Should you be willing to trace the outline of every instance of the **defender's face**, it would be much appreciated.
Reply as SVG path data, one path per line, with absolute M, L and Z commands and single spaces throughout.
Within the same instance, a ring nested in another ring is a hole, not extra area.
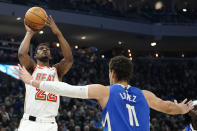
M 46 59 L 49 60 L 51 56 L 50 53 L 50 48 L 47 46 L 43 45 L 39 47 L 36 54 L 36 58 L 40 60 Z

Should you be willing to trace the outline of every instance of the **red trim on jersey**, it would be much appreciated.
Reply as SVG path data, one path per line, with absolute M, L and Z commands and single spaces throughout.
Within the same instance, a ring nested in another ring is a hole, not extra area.
M 47 101 L 56 102 L 57 102 L 57 96 L 54 94 L 49 93 L 47 97 Z
M 52 67 L 48 66 L 43 66 L 37 65 L 41 68 L 49 68 L 50 69 Z
M 36 88 L 37 94 L 36 92 L 35 99 L 37 100 L 41 100 L 46 101 L 46 96 L 45 91 L 41 90 Z

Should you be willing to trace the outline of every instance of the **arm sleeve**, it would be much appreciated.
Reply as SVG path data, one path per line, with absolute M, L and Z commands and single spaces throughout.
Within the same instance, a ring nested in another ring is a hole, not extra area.
M 55 81 L 42 81 L 40 84 L 40 89 L 57 95 L 70 97 L 73 98 L 78 98 L 87 99 L 88 97 L 88 86 L 75 86 L 67 84 L 67 83 Z

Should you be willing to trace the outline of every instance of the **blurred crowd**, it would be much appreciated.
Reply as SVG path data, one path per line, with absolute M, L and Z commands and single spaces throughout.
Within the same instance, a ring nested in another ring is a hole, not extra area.
M 175 99 L 179 101 L 179 102 L 185 98 L 192 99 L 197 99 L 195 92 L 197 92 L 196 84 L 197 76 L 197 60 L 180 59 L 152 58 L 138 58 L 133 61 L 134 65 L 134 73 L 130 83 L 135 86 L 141 89 L 145 89 L 149 90 L 153 92 L 159 97 L 163 99 L 172 101 Z M 101 110 L 99 106 L 95 100 L 87 100 L 73 99 L 65 97 L 61 97 L 61 102 L 58 117 L 57 115 L 57 120 L 59 131 L 102 131 L 101 116 Z M 74 63 L 71 69 L 65 76 L 62 81 L 76 85 L 84 85 L 94 83 L 98 83 L 102 84 L 107 85 L 109 84 L 108 73 L 108 63 L 109 59 L 100 55 L 94 48 L 88 48 L 84 49 L 73 49 Z M 6 75 L 7 74 L 0 73 L 0 129 L 3 131 L 15 131 L 19 125 L 23 112 L 25 88 L 23 82 Z M 152 110 L 150 118 L 150 125 L 151 131 L 181 131 L 184 127 L 184 119 L 182 115 L 174 116 L 166 115 Z M 57 62 L 62 58 L 61 53 L 57 50 L 52 52 L 59 54 L 53 56 L 57 57 L 53 59 L 52 64 Z
M 179 23 L 184 24 L 189 23 L 191 24 L 196 22 L 196 17 L 197 13 L 196 6 L 193 6 L 197 3 L 194 1 L 188 1 L 182 2 L 175 0 L 174 1 L 170 0 L 161 1 L 149 0 L 95 0 L 0 0 L 0 2 L 4 2 L 8 3 L 19 4 L 29 6 L 38 6 L 55 10 L 65 11 L 69 11 L 73 12 L 99 16 L 110 17 L 121 19 L 129 20 L 146 23 L 158 23 L 156 22 L 167 24 L 175 24 Z M 158 10 L 156 6 L 158 2 L 162 3 L 159 5 L 161 6 Z M 187 13 L 186 13 L 182 11 L 183 7 L 187 9 Z
M 197 90 L 196 86 L 197 84 L 197 62 L 196 60 L 172 59 L 147 59 L 141 58 L 143 59 L 137 59 L 135 62 L 135 70 L 134 76 L 131 82 L 134 82 L 134 85 L 139 88 L 149 90 L 155 93 L 155 94 L 163 99 L 168 100 L 174 101 L 175 99 L 179 101 L 180 102 L 186 98 L 194 100 L 196 100 L 197 98 L 196 94 Z M 151 126 L 152 130 L 157 131 L 178 131 L 182 129 L 184 129 L 184 121 L 183 116 L 179 115 L 180 116 L 172 116 L 166 115 L 159 113 L 155 113 L 154 110 L 151 114 Z

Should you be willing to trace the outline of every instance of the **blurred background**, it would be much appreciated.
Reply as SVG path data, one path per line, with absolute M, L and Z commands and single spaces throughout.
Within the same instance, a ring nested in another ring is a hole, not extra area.
M 13 75 L 13 67 L 19 63 L 17 55 L 18 48 L 25 35 L 25 30 L 23 21 L 26 11 L 33 6 L 39 6 L 45 9 L 48 14 L 52 15 L 56 23 L 69 43 L 72 49 L 74 58 L 74 63 L 70 71 L 64 76 L 63 81 L 75 85 L 84 85 L 94 83 L 109 85 L 108 74 L 108 62 L 113 56 L 124 55 L 130 58 L 134 64 L 134 74 L 130 82 L 134 86 L 154 92 L 158 96 L 165 100 L 172 100 L 176 99 L 180 101 L 186 98 L 194 100 L 197 99 L 197 24 L 197 0 L 0 0 L 0 131 L 16 131 L 23 114 L 24 99 L 25 89 L 24 84 Z M 73 99 L 62 97 L 59 112 L 57 119 L 59 131 L 102 131 L 101 116 L 101 109 L 95 100 L 85 100 Z M 150 131 L 182 131 L 185 125 L 183 115 L 171 116 L 156 112 L 151 110 L 150 123 Z M 48 27 L 45 27 L 34 36 L 32 40 L 29 54 L 33 57 L 35 49 L 39 43 L 50 42 L 53 58 L 51 65 L 57 63 L 63 58 L 58 40 L 52 33 Z

